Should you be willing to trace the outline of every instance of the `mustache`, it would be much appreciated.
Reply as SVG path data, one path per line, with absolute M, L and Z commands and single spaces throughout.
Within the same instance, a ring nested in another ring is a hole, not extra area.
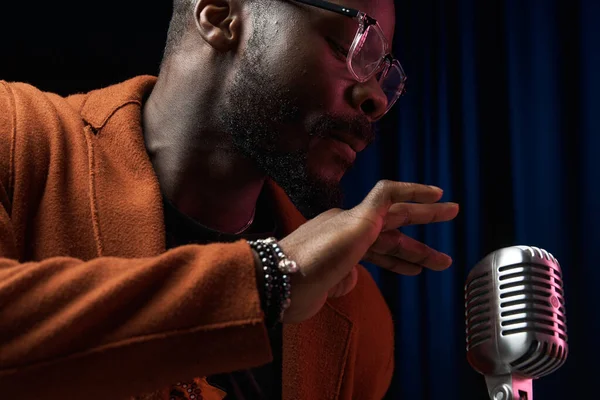
M 376 139 L 376 130 L 374 124 L 371 124 L 366 117 L 362 116 L 347 117 L 338 115 L 326 114 L 317 118 L 309 129 L 309 135 L 324 138 L 332 135 L 330 134 L 336 131 L 349 133 L 356 139 L 369 145 Z

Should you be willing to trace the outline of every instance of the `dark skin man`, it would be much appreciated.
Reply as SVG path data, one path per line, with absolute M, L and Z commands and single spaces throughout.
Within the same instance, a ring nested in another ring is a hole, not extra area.
M 302 268 L 303 276 L 297 278 L 286 320 L 298 322 L 316 313 L 329 294 L 342 295 L 350 291 L 355 283 L 354 265 L 363 259 L 402 274 L 415 275 L 425 267 L 441 271 L 451 264 L 451 258 L 398 232 L 398 226 L 446 221 L 457 217 L 458 204 L 438 203 L 443 191 L 424 185 L 381 181 L 363 202 L 353 210 L 340 210 L 340 180 L 356 157 L 374 139 L 371 125 L 386 111 L 386 98 L 375 78 L 363 83 L 357 82 L 347 69 L 344 49 L 350 48 L 357 29 L 357 20 L 292 1 L 246 2 L 235 0 L 199 0 L 186 18 L 180 40 L 167 52 L 157 83 L 144 108 L 144 133 L 147 147 L 164 192 L 181 211 L 207 226 L 225 232 L 237 232 L 252 216 L 266 177 L 270 176 L 285 190 L 306 217 L 316 217 L 281 242 L 281 246 Z M 370 1 L 348 0 L 343 5 L 358 9 L 375 18 L 391 44 L 396 19 L 392 0 Z
M 262 391 L 288 399 L 341 398 L 381 399 L 394 372 L 393 320 L 376 283 L 359 264 L 363 260 L 402 275 L 417 275 L 425 268 L 438 271 L 450 267 L 452 258 L 399 232 L 400 227 L 449 221 L 458 216 L 458 204 L 440 202 L 443 190 L 426 184 L 380 181 L 356 207 L 342 210 L 340 180 L 374 138 L 373 124 L 386 114 L 404 90 L 405 74 L 391 52 L 395 12 L 392 0 L 346 0 L 334 3 L 317 0 L 176 0 L 159 77 L 143 76 L 106 88 L 62 98 L 25 84 L 0 81 L 0 186 L 0 304 L 0 385 L 8 397 L 20 398 L 24 386 L 30 398 L 183 398 L 197 389 L 205 399 L 237 394 L 238 381 L 249 398 Z M 246 375 L 253 367 L 260 383 L 248 389 Z

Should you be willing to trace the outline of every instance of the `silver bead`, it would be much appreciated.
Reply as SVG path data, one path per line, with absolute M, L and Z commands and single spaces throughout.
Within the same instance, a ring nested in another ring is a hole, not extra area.
M 298 272 L 299 269 L 296 262 L 292 260 L 287 259 L 283 259 L 279 262 L 278 267 L 281 272 L 285 274 L 292 274 Z
M 286 298 L 282 303 L 282 307 L 284 310 L 288 308 L 289 308 L 290 304 L 291 304 L 291 300 L 290 298 Z

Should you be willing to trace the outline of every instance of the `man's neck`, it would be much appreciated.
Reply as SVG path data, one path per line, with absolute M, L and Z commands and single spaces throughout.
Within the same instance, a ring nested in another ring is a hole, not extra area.
M 181 87 L 181 76 L 178 85 L 163 85 L 160 78 L 144 105 L 142 117 L 145 144 L 164 195 L 183 213 L 209 228 L 227 233 L 235 233 L 245 226 L 253 215 L 258 197 L 264 185 L 265 178 L 251 161 L 241 156 L 235 151 L 228 135 L 210 129 L 210 121 L 202 122 L 197 115 L 203 111 L 202 101 L 194 101 L 188 96 L 182 96 L 181 92 L 174 93 L 168 88 Z M 197 107 L 190 108 L 190 104 L 196 104 Z M 198 93 L 201 89 L 195 88 L 194 92 Z

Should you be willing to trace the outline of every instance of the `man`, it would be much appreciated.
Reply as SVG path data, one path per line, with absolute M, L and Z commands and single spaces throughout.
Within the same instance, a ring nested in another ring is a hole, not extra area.
M 341 211 L 339 181 L 359 152 L 374 138 L 370 126 L 384 114 L 403 91 L 403 73 L 386 46 L 394 35 L 393 1 L 349 0 L 342 3 L 270 0 L 176 0 L 163 63 L 158 77 L 142 76 L 102 89 L 65 98 L 20 83 L 0 82 L 0 390 L 3 398 L 36 399 L 197 399 L 202 398 L 375 399 L 384 397 L 393 373 L 393 329 L 390 314 L 373 280 L 359 263 L 362 259 L 402 274 L 415 275 L 423 268 L 442 270 L 451 264 L 451 258 L 399 233 L 396 227 L 452 220 L 459 213 L 456 203 L 438 203 L 443 191 L 426 185 L 382 181 L 353 209 Z M 276 238 L 283 258 L 296 262 L 300 272 L 291 273 L 291 301 L 279 324 L 265 324 L 273 308 L 266 307 L 266 257 L 250 243 L 261 238 Z

